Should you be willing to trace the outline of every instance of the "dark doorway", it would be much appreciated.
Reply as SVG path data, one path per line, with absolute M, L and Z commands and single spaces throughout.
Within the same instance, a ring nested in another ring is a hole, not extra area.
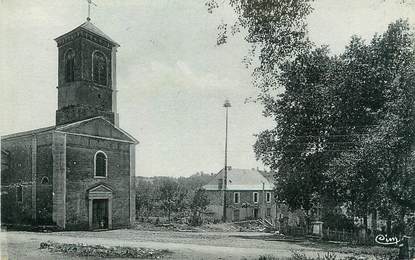
M 108 199 L 94 199 L 93 202 L 93 214 L 92 212 L 93 218 L 92 225 L 93 229 L 107 229 L 108 227 Z
M 258 208 L 254 208 L 253 211 L 254 219 L 257 219 L 258 217 L 258 212 L 259 212 Z

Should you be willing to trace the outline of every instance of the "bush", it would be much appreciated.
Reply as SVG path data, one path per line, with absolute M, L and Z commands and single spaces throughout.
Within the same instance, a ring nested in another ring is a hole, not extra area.
M 192 226 L 201 226 L 203 224 L 203 220 L 200 216 L 196 215 L 192 215 L 191 219 L 190 217 L 190 223 L 188 223 Z
M 353 231 L 355 227 L 353 219 L 346 216 L 340 213 L 331 212 L 327 212 L 323 217 L 324 226 L 329 228 L 332 230 L 343 230 Z
M 40 245 L 40 249 L 46 249 L 52 252 L 56 252 L 66 254 L 66 255 L 94 257 L 105 258 L 143 258 L 147 259 L 150 258 L 159 258 L 165 255 L 170 253 L 170 251 L 166 250 L 143 248 L 137 248 L 116 246 L 114 247 L 109 247 L 98 245 L 72 244 L 49 242 L 42 242 Z

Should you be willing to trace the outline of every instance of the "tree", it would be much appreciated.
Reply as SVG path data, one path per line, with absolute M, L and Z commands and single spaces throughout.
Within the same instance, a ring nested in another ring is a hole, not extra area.
M 158 201 L 160 206 L 167 214 L 169 222 L 171 219 L 171 212 L 180 212 L 186 207 L 186 203 L 185 198 L 187 193 L 185 189 L 184 189 L 174 180 L 170 178 L 161 178 L 161 184 L 158 191 L 157 190 L 158 196 Z
M 207 195 L 205 190 L 203 189 L 198 189 L 195 193 L 192 200 L 190 204 L 190 209 L 192 213 L 192 218 L 191 223 L 194 225 L 199 225 L 202 223 L 201 214 L 205 212 L 210 202 Z
M 188 214 L 189 207 L 196 191 L 200 189 L 203 185 L 208 183 L 212 177 L 210 174 L 205 174 L 201 172 L 188 177 L 181 177 L 177 178 L 171 177 L 137 177 L 136 184 L 136 208 L 137 216 L 160 216 L 160 213 L 167 213 L 170 220 L 172 212 L 177 214 L 175 215 L 181 215 Z
M 323 47 L 312 54 L 311 43 L 307 38 L 306 17 L 312 12 L 311 0 L 286 1 L 282 0 L 230 0 L 223 3 L 231 5 L 237 15 L 237 20 L 231 25 L 224 23 L 219 26 L 218 44 L 226 43 L 228 36 L 240 32 L 244 33 L 245 40 L 252 46 L 244 61 L 247 66 L 256 65 L 253 74 L 253 85 L 261 90 L 257 98 L 264 106 L 264 115 L 273 117 L 277 114 L 276 110 L 289 107 L 297 101 L 302 102 L 302 97 L 307 97 L 307 93 L 317 93 L 310 90 L 318 85 L 307 87 L 296 92 L 293 82 L 292 89 L 293 99 L 285 99 L 279 95 L 281 91 L 280 87 L 291 80 L 296 81 L 305 86 L 308 80 L 313 81 L 311 73 L 304 74 L 309 79 L 295 78 L 294 74 L 303 65 L 308 65 L 312 68 L 318 68 L 312 64 L 307 64 L 307 58 L 314 56 L 316 62 L 320 57 L 327 62 L 328 58 Z M 314 163 L 311 157 L 318 158 L 319 154 L 300 160 L 294 160 L 304 152 L 289 140 L 295 133 L 286 128 L 277 127 L 277 128 L 259 134 L 255 149 L 258 159 L 261 159 L 274 170 L 280 169 L 277 177 L 288 172 L 288 168 L 296 169 L 294 174 L 288 174 L 276 181 L 280 194 L 288 194 L 281 200 L 290 200 L 289 204 L 295 208 L 300 207 L 310 209 L 314 191 L 319 187 L 314 185 L 322 174 L 314 175 L 308 172 L 308 166 L 315 168 L 319 165 Z M 297 180 L 303 180 L 299 186 L 306 192 L 300 193 L 285 189 L 290 184 L 298 183 Z M 220 6 L 215 0 L 208 0 L 206 4 L 210 12 Z M 284 145 L 291 145 L 284 156 L 280 152 Z M 278 123 L 295 118 L 283 117 L 275 119 Z M 298 63 L 291 68 L 289 62 L 297 57 Z M 305 102 L 313 103 L 313 98 L 307 98 Z M 323 91 L 316 96 L 324 99 Z M 296 121 L 287 122 L 287 125 L 295 125 Z M 292 109 L 293 113 L 299 115 L 300 111 Z M 320 104 L 314 103 L 313 107 L 320 108 Z M 280 163 L 279 158 L 283 156 L 284 164 Z M 282 131 L 286 131 L 283 138 L 281 135 Z M 258 59 L 258 63 L 252 60 Z M 315 118 L 319 117 L 316 112 Z M 304 120 L 306 116 L 298 121 Z
M 332 155 L 333 154 L 323 152 L 325 137 L 329 130 L 329 126 L 333 116 L 330 83 L 329 76 L 332 69 L 336 67 L 337 59 L 329 57 L 327 47 L 314 49 L 310 48 L 292 61 L 286 62 L 281 68 L 280 82 L 284 85 L 285 91 L 276 98 L 269 101 L 265 109 L 266 114 L 273 117 L 276 122 L 275 127 L 260 134 L 254 147 L 257 157 L 278 173 L 275 175 L 278 198 L 281 202 L 287 203 L 293 209 L 303 208 L 308 212 L 323 193 L 325 183 L 323 174 Z
M 402 86 L 413 85 L 414 41 L 407 22 L 399 21 L 389 26 L 388 30 L 383 36 L 375 36 L 369 45 L 358 37 L 353 38 L 343 54 L 333 57 L 328 54 L 327 48 L 315 48 L 307 37 L 306 18 L 312 11 L 311 0 L 280 1 L 268 0 L 230 0 L 221 2 L 233 6 L 238 20 L 231 26 L 225 23 L 219 25 L 218 44 L 226 43 L 228 36 L 241 31 L 246 34 L 245 39 L 252 47 L 245 60 L 247 65 L 256 65 L 253 75 L 253 84 L 261 90 L 257 100 L 264 105 L 264 115 L 275 119 L 276 127 L 259 133 L 254 149 L 257 157 L 276 172 L 278 198 L 293 208 L 309 209 L 316 203 L 339 205 L 347 204 L 352 214 L 365 217 L 371 210 L 381 208 L 385 209 L 396 204 L 401 210 L 411 204 L 411 199 L 407 192 L 413 190 L 412 158 L 409 153 L 412 142 L 410 107 L 411 88 Z M 214 0 L 208 0 L 206 4 L 210 12 L 220 5 Z M 391 104 L 402 104 L 399 109 L 392 109 Z M 391 215 L 391 211 L 382 210 L 383 214 Z M 398 193 L 405 194 L 405 199 L 399 198 Z M 250 61 L 258 57 L 258 63 Z M 398 129 L 394 128 L 394 124 L 399 125 Z
M 338 56 L 330 56 L 326 47 L 312 47 L 281 66 L 279 81 L 286 90 L 275 98 L 269 98 L 265 106 L 265 114 L 274 118 L 276 123 L 275 127 L 260 134 L 254 148 L 258 158 L 273 169 L 278 169 L 276 184 L 279 199 L 294 209 L 299 208 L 307 210 L 318 204 L 325 204 L 327 209 L 337 205 L 347 205 L 353 215 L 364 217 L 373 209 L 379 209 L 384 217 L 390 219 L 395 215 L 403 217 L 409 208 L 413 209 L 412 204 L 414 199 L 408 192 L 414 189 L 413 165 L 411 151 L 415 143 L 414 112 L 415 102 L 413 90 L 415 53 L 412 33 L 407 22 L 400 20 L 389 26 L 388 30 L 381 36 L 375 36 L 370 44 L 365 44 L 359 37 L 353 37 L 345 52 Z
M 208 183 L 212 178 L 211 174 L 206 174 L 202 172 L 191 175 L 192 176 L 187 177 L 181 177 L 177 178 L 177 181 L 181 186 L 186 188 L 186 190 L 191 191 L 195 191 L 199 189 L 204 185 Z
M 150 215 L 154 208 L 155 204 L 155 203 L 154 197 L 155 193 L 154 185 L 149 181 L 141 178 L 136 180 L 136 210 L 137 216 Z
M 307 36 L 306 17 L 312 12 L 312 8 L 311 4 L 314 0 L 295 0 L 291 1 L 281 0 L 235 0 L 221 1 L 221 5 L 218 0 L 207 0 L 205 4 L 210 12 L 222 5 L 229 5 L 235 12 L 237 19 L 230 24 L 224 22 L 218 26 L 219 34 L 217 40 L 218 45 L 226 43 L 228 37 L 237 33 L 243 33 L 245 41 L 251 45 L 250 50 L 244 59 L 244 63 L 248 66 L 256 65 L 253 74 L 253 84 L 261 90 L 257 99 L 265 105 L 272 96 L 279 86 L 278 81 L 280 70 L 280 65 L 301 53 L 310 46 L 310 42 Z M 258 59 L 259 63 L 253 61 Z
M 390 24 L 387 31 L 382 36 L 375 36 L 369 45 L 361 47 L 367 49 L 363 64 L 367 67 L 361 71 L 367 75 L 359 77 L 364 80 L 363 88 L 377 98 L 368 99 L 372 100 L 371 115 L 365 119 L 369 126 L 366 133 L 355 140 L 357 151 L 350 151 L 342 153 L 332 164 L 329 176 L 335 181 L 343 185 L 342 193 L 354 206 L 354 211 L 360 216 L 366 216 L 369 210 L 377 209 L 387 221 L 387 230 L 390 234 L 392 220 L 403 224 L 403 219 L 408 210 L 414 210 L 415 197 L 412 195 L 415 188 L 413 147 L 415 143 L 415 103 L 413 83 L 415 79 L 415 59 L 414 36 L 407 22 L 402 20 Z

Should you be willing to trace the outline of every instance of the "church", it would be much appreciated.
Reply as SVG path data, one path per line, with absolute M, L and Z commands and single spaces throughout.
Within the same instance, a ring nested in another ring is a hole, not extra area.
M 123 228 L 131 226 L 135 218 L 135 148 L 139 141 L 120 128 L 117 111 L 116 60 L 117 48 L 121 46 L 99 29 L 88 18 L 83 24 L 55 39 L 58 50 L 58 107 L 56 111 L 56 125 L 1 137 L 1 225 L 26 225 L 30 226 L 53 225 L 66 230 L 90 230 Z

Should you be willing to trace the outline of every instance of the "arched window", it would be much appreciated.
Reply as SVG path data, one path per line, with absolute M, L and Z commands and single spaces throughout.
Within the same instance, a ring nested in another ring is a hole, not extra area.
M 48 177 L 44 176 L 43 178 L 42 176 L 41 183 L 42 184 L 49 184 L 49 180 Z
M 107 157 L 105 153 L 101 151 L 99 151 L 95 154 L 94 163 L 94 177 L 106 177 L 107 175 Z
M 67 51 L 65 55 L 65 81 L 68 82 L 73 82 L 74 80 L 74 64 L 75 54 L 73 50 L 71 49 Z
M 93 57 L 93 81 L 101 85 L 107 85 L 107 64 L 105 56 L 100 52 L 94 52 Z

